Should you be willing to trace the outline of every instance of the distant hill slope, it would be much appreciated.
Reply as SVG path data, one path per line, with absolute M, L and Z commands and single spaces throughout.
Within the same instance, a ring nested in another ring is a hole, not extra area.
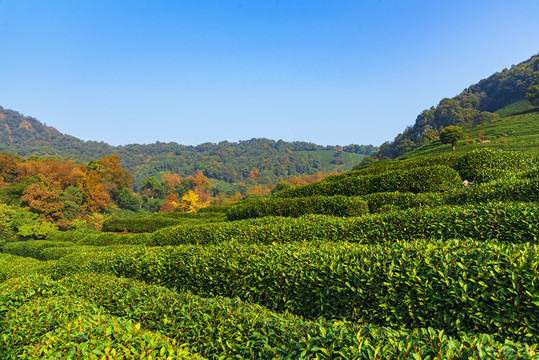
M 330 172 L 336 169 L 343 171 L 349 170 L 377 148 L 371 145 L 355 145 L 327 147 L 305 142 L 289 142 L 264 139 L 254 139 L 237 142 L 204 143 L 197 146 L 188 146 L 175 143 L 134 144 L 116 147 L 103 142 L 84 141 L 72 136 L 62 134 L 54 128 L 44 125 L 35 118 L 24 116 L 18 112 L 0 107 L 0 151 L 27 157 L 31 155 L 44 156 L 60 156 L 81 161 L 88 161 L 112 154 L 119 155 L 122 166 L 135 174 L 135 184 L 139 184 L 143 178 L 165 172 L 177 173 L 181 176 L 191 175 L 200 169 L 207 177 L 231 183 L 248 179 L 254 171 L 257 175 L 257 181 L 261 183 L 275 183 L 291 176 L 311 174 L 319 171 Z
M 539 109 L 532 111 L 526 111 L 526 113 L 503 117 L 496 120 L 492 121 L 469 128 L 464 129 L 466 140 L 459 141 L 456 147 L 456 153 L 463 152 L 484 148 L 499 149 L 522 152 L 535 155 L 539 155 Z M 409 159 L 418 157 L 452 152 L 452 148 L 450 144 L 442 144 L 440 140 L 435 140 L 427 144 L 419 147 L 399 157 L 398 159 Z
M 468 129 L 494 121 L 500 117 L 508 115 L 513 110 L 510 105 L 515 105 L 521 112 L 526 90 L 531 85 L 539 84 L 539 55 L 535 55 L 528 60 L 510 68 L 494 74 L 476 84 L 471 86 L 455 97 L 442 99 L 438 105 L 422 112 L 417 118 L 415 124 L 409 127 L 395 138 L 393 142 L 383 144 L 375 156 L 379 158 L 397 158 L 438 138 L 438 132 L 443 128 L 450 125 L 456 125 Z

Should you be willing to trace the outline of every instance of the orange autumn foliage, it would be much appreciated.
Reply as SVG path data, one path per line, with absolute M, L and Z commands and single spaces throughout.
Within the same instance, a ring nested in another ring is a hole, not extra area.
M 21 205 L 32 212 L 39 214 L 42 221 L 58 222 L 64 218 L 63 214 L 61 211 L 65 205 L 60 200 L 60 195 L 56 192 L 48 190 L 45 186 L 35 183 L 28 186 L 21 197 Z
M 118 155 L 113 154 L 109 156 L 100 157 L 99 161 L 102 165 L 101 176 L 105 181 L 112 183 L 120 187 L 131 188 L 133 181 L 133 174 L 122 168 L 119 159 Z
M 249 187 L 247 191 L 246 190 L 246 195 L 265 196 L 270 194 L 271 192 L 271 187 L 267 185 L 256 185 Z
M 62 162 L 62 161 L 55 159 L 37 159 L 39 160 L 34 160 L 18 163 L 18 175 L 15 181 L 20 182 L 29 177 L 39 175 L 46 180 L 47 183 L 57 189 L 64 189 L 69 186 L 75 185 L 75 179 L 71 176 L 76 168 L 75 162 L 70 160 Z
M 172 194 L 167 195 L 165 201 L 159 210 L 159 212 L 173 212 L 177 210 L 179 206 L 180 201 L 178 198 L 178 194 L 174 193 L 170 193 Z
M 171 193 L 175 192 L 176 187 L 182 183 L 182 179 L 178 174 L 174 173 L 166 173 L 162 175 L 161 180 L 161 181 L 165 186 L 167 190 L 167 193 L 171 194 Z

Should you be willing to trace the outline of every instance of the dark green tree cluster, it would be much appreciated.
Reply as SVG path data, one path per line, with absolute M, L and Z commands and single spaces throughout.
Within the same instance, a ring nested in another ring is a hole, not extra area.
M 529 87 L 526 92 L 526 98 L 529 103 L 534 106 L 539 106 L 539 83 L 538 85 L 532 86 Z

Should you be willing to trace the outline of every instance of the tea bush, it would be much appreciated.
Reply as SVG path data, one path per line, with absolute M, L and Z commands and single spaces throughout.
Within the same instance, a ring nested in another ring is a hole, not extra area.
M 539 289 L 537 279 L 539 261 L 537 245 L 521 244 L 486 243 L 472 240 L 460 241 L 417 240 L 408 242 L 399 241 L 389 245 L 360 245 L 348 243 L 314 242 L 262 245 L 249 245 L 232 242 L 214 246 L 182 246 L 146 249 L 136 248 L 69 256 L 61 259 L 41 270 L 55 277 L 85 272 L 107 273 L 141 280 L 207 296 L 239 297 L 246 301 L 257 303 L 279 312 L 288 311 L 307 317 L 345 318 L 353 321 L 397 328 L 415 328 L 435 326 L 454 336 L 461 332 L 491 333 L 500 339 L 535 342 L 539 341 Z
M 74 243 L 66 241 L 57 241 L 35 240 L 30 240 L 26 241 L 22 241 L 10 243 L 6 244 L 3 249 L 3 252 L 24 257 L 29 257 L 41 260 L 48 260 L 43 258 L 41 254 L 44 249 L 56 247 L 70 247 L 74 245 Z
M 296 217 L 307 214 L 321 214 L 345 217 L 346 216 L 361 216 L 368 213 L 367 203 L 363 199 L 341 196 L 314 196 L 306 198 L 261 198 L 243 202 L 229 209 L 227 215 L 227 220 L 236 220 L 269 216 L 275 216 Z
M 360 176 L 349 176 L 341 178 L 336 182 L 334 177 L 332 180 L 323 180 L 319 182 L 303 186 L 286 189 L 275 194 L 276 197 L 292 198 L 297 197 L 307 197 L 319 195 L 324 196 L 344 195 L 345 196 L 358 196 L 381 192 L 410 192 L 414 193 L 433 192 L 441 192 L 451 190 L 460 187 L 462 182 L 458 172 L 444 165 L 438 165 L 434 166 L 413 168 L 409 170 L 402 170 L 388 171 L 380 174 Z
M 188 244 L 216 244 L 232 240 L 247 243 L 283 243 L 304 240 L 320 240 L 343 241 L 366 243 L 390 242 L 396 240 L 422 238 L 459 238 L 466 237 L 484 241 L 493 239 L 509 242 L 537 242 L 539 237 L 539 203 L 486 203 L 485 204 L 411 209 L 386 213 L 366 215 L 358 218 L 340 218 L 323 215 L 308 215 L 297 218 L 270 217 L 215 224 L 192 226 L 183 226 L 163 229 L 148 236 L 145 244 L 153 246 Z
M 537 345 L 519 344 L 506 340 L 502 344 L 489 335 L 461 335 L 457 338 L 451 338 L 442 331 L 432 329 L 394 330 L 373 325 L 362 325 L 341 320 L 337 321 L 320 319 L 312 321 L 303 319 L 287 313 L 279 314 L 259 306 L 232 299 L 219 297 L 208 299 L 189 294 L 172 291 L 159 286 L 145 284 L 137 281 L 96 274 L 77 274 L 54 282 L 43 276 L 26 277 L 0 286 L 0 318 L 2 322 L 8 320 L 26 327 L 36 325 L 28 324 L 37 314 L 38 324 L 50 322 L 54 317 L 48 319 L 39 317 L 46 312 L 39 310 L 48 307 L 61 319 L 79 311 L 82 316 L 46 337 L 44 344 L 70 343 L 63 334 L 69 332 L 72 324 L 78 328 L 80 323 L 96 323 L 95 327 L 74 340 L 79 349 L 92 342 L 96 333 L 102 340 L 117 339 L 113 344 L 128 345 L 130 349 L 141 343 L 151 345 L 158 344 L 168 350 L 174 342 L 185 346 L 184 352 L 198 353 L 208 358 L 305 359 L 323 358 L 370 359 L 376 357 L 386 359 L 413 359 L 422 358 L 457 359 L 467 358 L 482 359 L 530 359 L 537 355 Z M 0 326 L 0 333 L 10 341 L 14 338 L 6 326 Z M 3 343 L 4 349 L 17 355 L 20 351 Z M 67 299 L 64 306 L 53 306 L 61 299 Z M 116 314 L 112 321 L 119 322 L 120 326 L 110 322 L 110 314 Z M 32 303 L 38 304 L 38 310 L 32 310 Z M 27 331 L 21 338 L 25 339 L 29 336 Z M 102 354 L 108 350 L 98 349 Z M 24 316 L 31 312 L 32 317 Z

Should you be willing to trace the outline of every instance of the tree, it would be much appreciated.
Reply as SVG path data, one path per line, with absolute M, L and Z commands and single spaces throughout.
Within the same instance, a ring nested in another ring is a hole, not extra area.
M 446 126 L 440 133 L 440 139 L 443 144 L 451 144 L 454 152 L 455 148 L 457 141 L 462 139 L 464 138 L 464 134 L 462 128 L 458 126 Z
M 189 190 L 186 194 L 184 194 L 180 201 L 178 208 L 181 212 L 194 212 L 201 206 L 198 195 L 193 192 L 194 191 Z
M 53 191 L 48 190 L 45 186 L 36 183 L 27 187 L 21 198 L 21 204 L 27 209 L 38 214 L 43 221 L 56 222 L 61 222 L 64 218 L 62 211 L 64 204 L 60 199 L 60 195 Z
M 147 177 L 142 181 L 141 186 L 140 193 L 152 199 L 162 199 L 166 197 L 166 192 L 164 187 L 162 183 L 154 177 Z
M 529 103 L 534 106 L 539 106 L 539 83 L 538 85 L 532 86 L 529 87 L 526 92 L 526 98 Z

